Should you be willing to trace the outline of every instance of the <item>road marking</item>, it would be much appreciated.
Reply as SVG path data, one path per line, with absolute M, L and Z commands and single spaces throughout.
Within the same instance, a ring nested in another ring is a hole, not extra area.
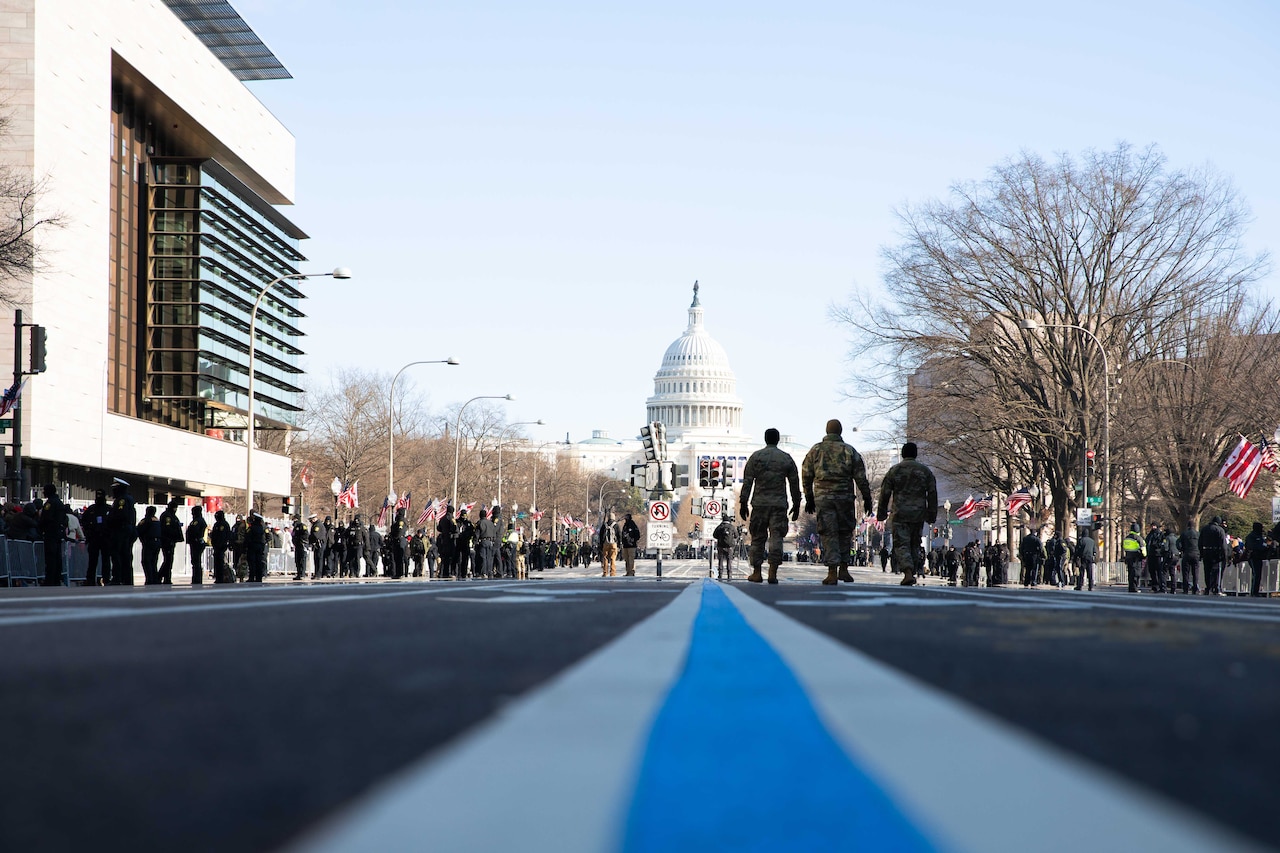
M 1202 602 L 1177 600 L 1173 595 L 1169 604 L 1161 606 L 1145 605 L 1138 603 L 1122 604 L 1123 599 L 1132 601 L 1131 594 L 1113 594 L 1104 599 L 1097 598 L 1095 593 L 1082 593 L 1079 599 L 1072 597 L 1070 603 L 1086 607 L 1167 616 L 1183 616 L 1218 619 L 1229 619 L 1273 623 L 1280 622 L 1280 608 L 1270 605 L 1247 602 L 1227 602 L 1210 599 Z M 969 596 L 989 600 L 1005 601 L 1017 594 L 1002 594 L 975 590 L 945 589 L 945 595 Z M 1032 601 L 1043 604 L 1050 596 L 1036 596 Z
M 1160 850 L 1164 853 L 1193 853 L 1256 850 L 1254 846 L 1110 774 L 1058 750 L 807 627 L 735 589 L 725 590 L 750 625 L 772 645 L 810 696 L 823 720 L 848 753 L 884 782 L 889 792 L 950 848 L 977 853 L 998 853 Z
M 764 639 L 746 623 L 719 584 L 701 584 L 701 606 L 694 624 L 686 665 L 654 721 L 635 786 L 622 843 L 624 853 L 720 850 L 855 850 L 932 851 L 938 849 L 833 739 L 793 674 Z
M 310 853 L 414 850 L 585 853 L 614 849 L 636 765 L 657 707 L 670 690 L 685 656 L 691 627 L 699 606 L 701 584 L 689 584 L 668 605 L 542 687 L 511 704 L 468 735 L 397 774 L 293 848 Z

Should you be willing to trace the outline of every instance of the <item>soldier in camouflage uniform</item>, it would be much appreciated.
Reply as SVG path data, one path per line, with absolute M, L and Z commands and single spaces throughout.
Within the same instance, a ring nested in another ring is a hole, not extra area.
M 842 424 L 838 419 L 827 421 L 825 438 L 812 447 L 803 461 L 801 470 L 807 514 L 817 511 L 817 526 L 821 542 L 822 556 L 828 568 L 828 576 L 821 583 L 834 586 L 839 580 L 854 582 L 848 570 L 855 524 L 856 502 L 855 485 L 862 495 L 864 515 L 870 513 L 872 504 L 871 489 L 866 476 L 865 464 L 858 452 L 842 440 Z
M 892 538 L 893 544 L 893 561 L 896 569 L 905 573 L 900 585 L 914 585 L 923 568 L 920 544 L 923 525 L 935 523 L 937 514 L 937 493 L 935 476 L 929 468 L 917 460 L 917 445 L 908 441 L 901 450 L 902 461 L 890 468 L 883 480 L 875 518 L 883 522 L 887 519 L 891 499 L 893 504 Z
M 741 518 L 749 523 L 750 543 L 749 562 L 753 570 L 747 579 L 752 582 L 762 582 L 761 570 L 767 547 L 769 567 L 768 582 L 776 585 L 778 568 L 783 558 L 783 541 L 788 531 L 788 486 L 791 494 L 790 521 L 797 520 L 800 511 L 801 497 L 798 469 L 792 456 L 778 447 L 780 436 L 778 429 L 768 428 L 764 435 L 766 447 L 754 452 L 746 462 L 738 503 Z

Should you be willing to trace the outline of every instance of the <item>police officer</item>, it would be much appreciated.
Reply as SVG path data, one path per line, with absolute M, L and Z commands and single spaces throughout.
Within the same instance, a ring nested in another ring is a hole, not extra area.
M 493 521 L 489 519 L 486 510 L 482 507 L 479 511 L 479 518 L 475 525 L 476 549 L 474 571 L 475 576 L 489 578 L 494 577 L 494 562 L 497 550 L 499 531 Z
M 260 514 L 255 511 L 250 514 L 250 518 L 247 529 L 245 551 L 248 562 L 248 581 L 260 583 L 264 581 L 267 568 L 268 535 L 264 519 Z
M 215 511 L 215 520 L 210 530 L 210 542 L 213 549 L 213 582 L 217 584 L 235 582 L 234 568 L 227 565 L 227 553 L 233 542 L 233 532 L 231 526 L 227 520 L 224 511 L 219 509 Z
M 1157 593 L 1162 593 L 1166 590 L 1164 580 L 1166 569 L 1165 538 L 1158 524 L 1152 523 L 1145 542 L 1148 557 L 1147 564 L 1150 588 Z
M 1142 536 L 1139 524 L 1135 521 L 1122 540 L 1121 545 L 1122 555 L 1127 567 L 1128 583 L 1128 590 L 1132 593 L 1139 593 L 1139 586 L 1140 564 L 1147 554 L 1146 544 Z
M 171 585 L 175 550 L 177 544 L 184 540 L 184 532 L 181 522 L 176 515 L 176 507 L 182 502 L 177 497 L 169 499 L 165 511 L 160 515 L 161 533 L 161 547 L 162 557 L 158 575 L 159 583 Z
M 203 554 L 206 547 L 206 534 L 208 527 L 200 506 L 192 506 L 192 519 L 186 528 L 184 537 L 189 551 L 193 585 L 203 585 Z
M 862 493 L 864 513 L 870 513 L 872 502 L 871 492 L 862 458 L 854 448 L 841 440 L 842 424 L 838 419 L 827 421 L 824 438 L 809 450 L 801 467 L 801 471 L 806 513 L 816 512 L 823 557 L 828 569 L 828 576 L 821 583 L 834 586 L 839 580 L 854 581 L 848 572 L 856 510 L 855 486 Z M 887 497 L 882 494 L 882 502 L 887 502 Z
M 409 530 L 405 508 L 400 508 L 395 511 L 395 516 L 388 534 L 392 564 L 391 573 L 394 578 L 403 578 L 407 576 L 407 561 L 409 550 L 408 534 Z
M 141 544 L 141 556 L 145 585 L 155 585 L 160 583 L 158 564 L 161 549 L 163 532 L 161 524 L 157 516 L 155 506 L 148 506 L 145 511 L 144 517 L 137 527 L 137 537 Z
M 61 586 L 63 573 L 63 543 L 65 542 L 68 528 L 67 507 L 60 499 L 56 485 L 48 484 L 43 487 L 45 499 L 39 511 L 38 529 L 44 545 L 45 573 L 44 586 Z
M 360 577 L 361 567 L 361 561 L 364 557 L 369 544 L 367 534 L 362 521 L 362 516 L 357 514 L 348 525 L 344 534 L 345 556 L 345 575 L 352 578 Z
M 308 518 L 309 526 L 307 544 L 312 556 L 312 579 L 318 579 L 324 575 L 324 552 L 325 530 L 316 513 L 311 513 Z
M 133 546 L 137 536 L 137 523 L 136 506 L 134 500 L 128 491 L 129 483 L 119 478 L 114 478 L 112 486 L 112 500 L 108 518 L 111 554 L 111 585 L 134 585 L 133 556 Z
M 435 542 L 441 558 L 440 578 L 457 577 L 457 560 L 456 539 L 457 527 L 454 517 L 454 506 L 449 505 L 436 527 L 437 535 Z
M 295 568 L 295 580 L 302 580 L 306 578 L 306 559 L 308 548 L 308 529 L 303 523 L 300 516 L 294 516 L 291 538 L 294 550 Z
M 920 546 L 923 526 L 937 522 L 937 495 L 936 480 L 931 470 L 917 459 L 918 451 L 915 442 L 906 442 L 901 449 L 902 460 L 887 471 L 882 483 L 876 516 L 882 522 L 889 518 L 889 503 L 893 503 L 893 519 L 891 527 L 894 564 L 905 575 L 899 585 L 909 586 L 917 583 L 916 577 L 923 570 L 923 557 Z
M 1246 537 L 1244 543 L 1247 558 L 1251 571 L 1251 597 L 1263 597 L 1260 588 L 1266 560 L 1272 556 L 1262 522 L 1254 522 L 1252 530 Z
M 742 519 L 748 522 L 751 541 L 748 560 L 752 571 L 746 580 L 757 583 L 762 582 L 761 570 L 767 551 L 769 568 L 768 583 L 777 584 L 777 571 L 783 559 L 783 541 L 788 531 L 788 488 L 790 492 L 790 521 L 798 520 L 801 504 L 801 494 L 798 469 L 792 456 L 779 448 L 780 434 L 776 428 L 769 428 L 764 432 L 765 447 L 752 453 L 743 470 L 743 480 L 738 502 Z
M 1035 587 L 1039 585 L 1041 576 L 1041 569 L 1047 558 L 1045 547 L 1037 531 L 1029 528 L 1019 544 L 1019 557 L 1021 565 L 1021 580 L 1024 588 Z
M 111 580 L 111 558 L 110 529 L 108 523 L 108 516 L 110 509 L 104 490 L 97 490 L 95 494 L 95 502 L 85 509 L 82 515 L 82 527 L 85 534 L 88 562 L 85 585 L 89 586 L 106 585 Z M 99 573 L 99 563 L 102 567 Z
M 456 546 L 457 578 L 461 580 L 468 578 L 472 547 L 475 534 L 475 527 L 467 516 L 466 509 L 459 511 L 457 523 L 457 531 L 455 539 Z

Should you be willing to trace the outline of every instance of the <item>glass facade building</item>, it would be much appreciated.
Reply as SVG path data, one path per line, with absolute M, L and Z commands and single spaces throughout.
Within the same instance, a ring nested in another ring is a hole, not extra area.
M 244 429 L 247 400 L 249 323 L 253 305 L 263 287 L 277 278 L 297 274 L 304 234 L 216 162 L 209 159 L 150 157 L 145 244 L 147 254 L 144 371 L 141 417 L 232 439 L 226 432 Z M 284 427 L 293 426 L 300 408 L 300 303 L 305 295 L 289 280 L 272 286 L 260 304 L 255 329 L 255 410 L 258 416 Z

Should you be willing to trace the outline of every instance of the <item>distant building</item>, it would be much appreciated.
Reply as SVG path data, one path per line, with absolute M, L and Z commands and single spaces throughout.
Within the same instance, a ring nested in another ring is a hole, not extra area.
M 287 70 L 227 3 L 181 0 L 21 0 L 5 5 L 3 86 L 11 122 L 0 156 L 48 183 L 38 212 L 61 214 L 66 226 L 40 235 L 43 262 L 27 280 L 14 282 L 24 321 L 47 328 L 48 371 L 31 378 L 21 399 L 24 466 L 34 483 L 57 482 L 71 498 L 89 498 L 118 474 L 131 481 L 139 500 L 232 494 L 244 488 L 249 314 L 262 285 L 300 270 L 302 231 L 278 211 L 294 194 L 294 138 L 244 82 L 289 77 Z M 256 407 L 263 441 L 290 430 L 301 407 L 301 289 L 282 283 L 263 300 L 256 324 Z M 286 456 L 263 451 L 255 455 L 255 491 L 278 495 L 290 492 L 290 466 Z M 12 336 L 4 334 L 0 354 L 12 363 Z M 0 313 L 12 327 L 12 308 Z

